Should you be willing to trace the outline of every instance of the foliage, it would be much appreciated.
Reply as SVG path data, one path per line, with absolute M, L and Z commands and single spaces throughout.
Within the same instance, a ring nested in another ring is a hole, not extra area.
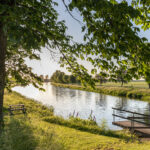
M 2 27 L 7 37 L 7 41 L 6 60 L 5 65 L 6 63 L 6 86 L 4 87 L 10 88 L 13 83 L 26 85 L 32 83 L 36 88 L 40 82 L 40 78 L 36 74 L 32 73 L 32 69 L 25 64 L 25 58 L 34 59 L 40 60 L 39 53 L 42 47 L 56 48 L 58 41 L 60 46 L 64 45 L 63 42 L 67 42 L 68 38 L 65 34 L 66 27 L 63 21 L 57 21 L 58 14 L 54 8 L 57 3 L 50 0 L 42 0 L 38 1 L 33 0 L 29 1 L 22 1 L 16 0 L 18 1 L 10 1 L 0 2 L 1 13 L 0 11 L 1 17 L 0 23 L 4 25 Z
M 100 73 L 95 75 L 95 80 L 96 78 L 97 82 L 100 82 L 100 84 L 106 83 L 108 79 L 109 75 L 105 72 L 103 72 L 101 71 Z
M 130 68 L 129 68 L 126 66 L 122 64 L 121 64 L 119 68 L 117 68 L 114 70 L 113 71 L 112 73 L 111 71 L 110 80 L 110 81 L 121 82 L 121 86 L 123 86 L 123 84 L 128 82 L 132 80 L 133 79 L 133 75 L 132 74 L 130 71 L 131 71 Z
M 84 43 L 75 45 L 71 49 L 67 49 L 65 52 L 67 55 L 68 60 L 62 58 L 60 62 L 68 66 L 68 70 L 83 80 L 85 80 L 87 84 L 94 86 L 94 80 L 92 80 L 91 76 L 88 72 L 88 69 L 79 64 L 79 59 L 86 61 L 88 61 L 93 65 L 93 69 L 91 70 L 91 74 L 96 74 L 98 70 L 107 71 L 110 76 L 116 76 L 123 64 L 124 70 L 127 70 L 126 76 L 124 81 L 129 81 L 133 78 L 138 78 L 145 77 L 149 60 L 150 52 L 150 44 L 147 39 L 139 34 L 141 30 L 145 30 L 150 28 L 149 19 L 149 2 L 145 1 L 139 1 L 131 0 L 130 2 L 126 0 L 121 1 L 113 0 L 103 0 L 99 1 L 93 0 L 88 1 L 84 0 L 79 1 L 73 0 L 66 6 L 68 9 L 68 11 L 73 12 L 74 9 L 77 9 L 83 18 L 83 23 L 80 22 L 82 26 L 82 31 L 84 35 Z M 140 29 L 139 24 L 141 27 Z M 69 68 L 68 63 L 70 66 Z
M 65 73 L 58 70 L 55 70 L 57 71 L 52 74 L 54 75 L 52 75 L 50 80 L 52 81 L 50 82 L 61 83 L 79 83 L 80 81 L 76 79 L 77 78 L 72 75 L 66 75 Z
M 147 65 L 146 70 L 144 74 L 145 74 L 145 79 L 149 86 L 150 89 L 150 72 L 149 63 L 148 66 Z

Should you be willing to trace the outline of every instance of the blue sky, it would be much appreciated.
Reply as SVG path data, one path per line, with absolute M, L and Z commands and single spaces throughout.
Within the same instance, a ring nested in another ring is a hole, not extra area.
M 50 77 L 54 71 L 55 72 L 57 70 L 61 70 L 65 72 L 68 72 L 64 69 L 66 68 L 60 68 L 58 63 L 50 57 L 50 55 L 49 51 L 44 48 L 43 47 L 42 52 L 40 55 L 41 57 L 41 61 L 31 60 L 33 61 L 29 60 L 26 61 L 29 66 L 33 68 L 33 72 L 38 74 L 39 75 L 44 74 L 42 75 L 47 75 L 47 73 Z M 66 26 L 68 27 L 67 34 L 72 35 L 74 39 L 76 42 L 80 42 L 83 41 L 82 38 L 83 36 L 81 32 L 81 25 L 69 15 L 64 6 L 64 5 L 61 0 L 59 2 L 59 7 L 58 5 L 57 10 L 59 14 L 59 20 L 65 20 L 66 22 Z M 74 10 L 73 14 L 75 17 L 81 20 L 82 20 L 81 16 L 75 11 Z
M 41 61 L 33 61 L 27 60 L 26 62 L 29 66 L 33 68 L 33 72 L 38 74 L 39 75 L 44 74 L 42 75 L 47 75 L 51 76 L 53 72 L 55 72 L 57 70 L 61 70 L 65 72 L 68 72 L 64 69 L 66 68 L 60 68 L 58 63 L 50 57 L 50 55 L 49 51 L 44 48 L 42 48 L 42 53 L 40 54 L 41 58 Z M 72 36 L 73 36 L 74 40 L 74 41 L 79 42 L 83 42 L 82 37 L 83 39 L 83 34 L 81 32 L 81 25 L 69 15 L 61 0 L 55 0 L 59 3 L 59 7 L 58 5 L 57 10 L 59 14 L 59 20 L 65 20 L 66 24 L 66 25 L 68 28 L 67 33 Z M 143 37 L 143 36 L 147 37 L 150 42 L 150 30 L 145 32 L 144 31 L 140 32 L 140 36 Z M 75 17 L 76 18 L 82 21 L 82 17 L 80 15 L 77 11 L 74 11 L 73 14 Z M 87 66 L 89 65 L 88 63 Z

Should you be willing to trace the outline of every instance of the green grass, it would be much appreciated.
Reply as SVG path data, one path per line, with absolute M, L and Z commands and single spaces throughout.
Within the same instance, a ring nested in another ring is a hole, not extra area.
M 98 84 L 95 89 L 93 89 L 90 87 L 86 87 L 79 85 L 66 84 L 56 83 L 50 83 L 53 85 L 66 88 L 70 88 L 75 89 L 88 91 L 100 93 L 111 95 L 118 96 L 122 96 L 130 98 L 141 99 L 141 100 L 150 101 L 150 89 L 145 88 L 141 88 L 137 87 L 127 86 L 121 87 L 111 83 L 107 83 L 107 85 L 103 84 L 105 85 L 98 86 Z M 146 84 L 142 82 L 141 85 Z
M 34 101 L 26 98 L 14 92 L 12 93 L 6 93 L 5 96 L 4 107 L 5 105 L 5 126 L 3 131 L 0 135 L 0 150 L 64 150 L 62 149 L 71 150 L 94 150 L 98 149 L 102 150 L 146 150 L 150 149 L 150 142 L 142 142 L 135 141 L 131 142 L 120 138 L 111 137 L 111 135 L 107 136 L 101 135 L 98 131 L 91 133 L 87 130 L 82 130 L 78 128 L 72 126 L 73 124 L 79 127 L 90 127 L 90 129 L 95 128 L 99 128 L 93 122 L 77 119 L 79 118 L 71 118 L 71 120 L 64 120 L 62 117 L 62 121 L 59 117 L 53 116 L 53 112 L 52 108 L 48 109 L 47 107 L 41 105 L 41 104 Z M 9 104 L 19 104 L 17 103 L 24 104 L 27 108 L 27 115 L 20 115 L 8 116 L 7 111 L 6 111 Z M 51 121 L 45 119 L 53 118 L 53 123 L 50 123 Z M 120 132 L 115 133 L 122 135 L 124 131 Z M 129 133 L 123 135 L 129 136 Z
M 76 118 L 72 117 L 66 120 L 61 117 L 57 116 L 53 116 L 49 117 L 45 117 L 43 120 L 47 122 L 56 124 L 64 126 L 71 128 L 78 129 L 76 130 L 84 131 L 95 134 L 102 135 L 110 137 L 115 137 L 120 139 L 124 139 L 125 141 L 129 141 L 133 140 L 133 138 L 129 132 L 119 132 L 108 129 L 107 128 L 106 126 L 102 124 L 103 125 L 99 126 L 92 120 L 85 120 L 78 118 Z M 135 135 L 134 140 L 138 139 L 137 138 Z
M 137 88 L 147 88 L 148 90 L 148 84 L 144 81 L 132 81 L 127 83 L 126 83 L 122 86 L 124 87 Z M 118 83 L 112 82 L 108 82 L 101 84 L 104 86 L 111 86 L 120 87 L 121 85 L 121 83 L 117 82 Z M 96 83 L 97 86 L 101 86 L 100 83 Z

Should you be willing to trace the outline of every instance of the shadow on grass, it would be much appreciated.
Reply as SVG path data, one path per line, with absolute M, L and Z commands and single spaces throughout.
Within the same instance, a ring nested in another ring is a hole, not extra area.
M 134 139 L 135 141 L 136 139 L 136 137 L 130 136 L 132 135 L 128 132 L 124 133 L 126 132 L 119 133 L 115 131 L 111 130 L 107 130 L 104 128 L 100 128 L 99 126 L 95 125 L 87 125 L 82 123 L 82 119 L 79 120 L 79 122 L 74 122 L 71 120 L 65 120 L 64 118 L 56 116 L 51 116 L 53 117 L 47 117 L 43 118 L 43 122 L 44 121 L 51 123 L 60 125 L 65 126 L 70 128 L 74 128 L 74 129 L 82 131 L 91 133 L 99 135 L 103 135 L 105 136 L 117 138 L 122 139 L 126 141 L 130 141 Z
M 2 131 L 0 135 L 0 150 L 64 150 L 65 148 L 63 144 L 58 140 L 57 136 L 52 129 L 46 128 L 44 125 L 40 124 L 39 120 L 30 120 L 30 118 L 25 116 L 20 116 L 22 115 L 18 116 L 13 116 L 5 118 L 5 126 Z
M 37 145 L 37 141 L 33 135 L 33 134 L 32 130 L 27 122 L 22 120 L 15 119 L 12 117 L 11 117 L 5 126 L 0 136 L 0 149 L 5 150 L 33 150 L 35 149 Z

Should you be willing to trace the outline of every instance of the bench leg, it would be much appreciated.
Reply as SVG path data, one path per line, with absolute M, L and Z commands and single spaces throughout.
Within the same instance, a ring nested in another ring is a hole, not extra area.
M 13 115 L 13 113 L 14 112 L 10 111 L 10 115 Z
M 26 110 L 25 108 L 21 111 L 25 114 L 26 114 Z

